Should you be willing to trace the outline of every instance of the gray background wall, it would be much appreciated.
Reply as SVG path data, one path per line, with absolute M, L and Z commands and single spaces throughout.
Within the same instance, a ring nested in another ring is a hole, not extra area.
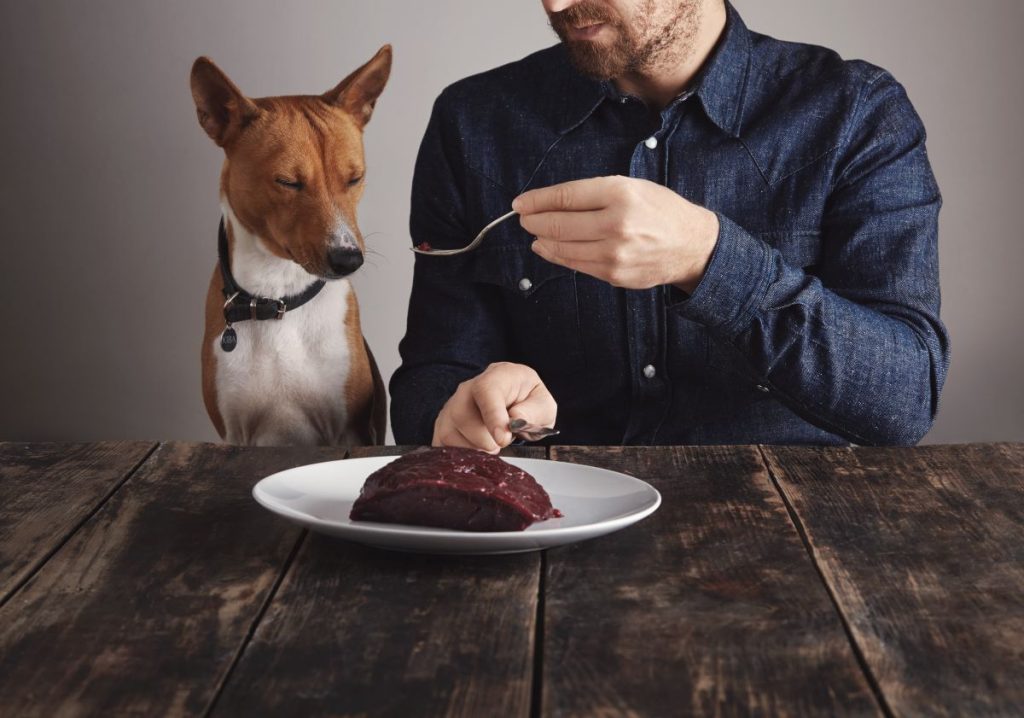
M 359 222 L 376 254 L 356 278 L 366 333 L 387 378 L 397 365 L 412 263 L 406 234 L 409 186 L 414 156 L 434 96 L 452 80 L 515 59 L 554 42 L 538 0 L 473 1 L 181 0 L 164 2 L 52 0 L 3 4 L 0 13 L 0 234 L 0 440 L 87 440 L 103 438 L 216 439 L 201 403 L 199 354 L 205 290 L 214 264 L 218 171 L 222 156 L 196 124 L 186 77 L 193 58 L 207 53 L 250 95 L 317 93 L 327 89 L 387 41 L 395 46 L 395 71 L 366 134 L 369 174 Z M 1019 41 L 1024 5 L 1017 0 L 735 0 L 750 27 L 779 37 L 823 44 L 882 65 L 903 82 L 930 130 L 929 150 L 946 200 L 941 229 L 943 312 L 954 341 L 953 363 L 931 442 L 1024 439 L 1024 350 L 1019 313 L 1024 306 L 1024 243 L 1019 219 L 1024 181 L 1024 147 L 1018 127 L 1024 108 L 1024 44 Z

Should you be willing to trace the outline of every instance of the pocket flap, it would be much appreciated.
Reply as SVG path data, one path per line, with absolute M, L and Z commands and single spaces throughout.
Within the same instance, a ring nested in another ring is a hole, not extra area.
M 528 298 L 549 281 L 570 276 L 573 270 L 549 262 L 538 256 L 527 246 L 518 245 L 514 246 L 505 245 L 493 247 L 483 247 L 474 251 L 468 265 L 471 281 L 497 285 Z

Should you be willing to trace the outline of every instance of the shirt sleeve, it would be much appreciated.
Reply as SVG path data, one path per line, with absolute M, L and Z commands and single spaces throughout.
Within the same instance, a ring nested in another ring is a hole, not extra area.
M 788 264 L 778 250 L 744 230 L 736 221 L 720 215 L 720 237 L 706 272 L 692 295 L 673 305 L 682 315 L 705 325 L 716 339 L 729 343 L 744 358 L 753 380 L 807 421 L 859 444 L 912 445 L 921 439 L 933 423 L 949 361 L 949 337 L 939 317 L 940 302 L 937 233 L 941 197 L 927 157 L 924 127 L 900 84 L 884 72 L 867 85 L 843 142 L 822 222 L 822 256 L 813 275 Z
M 398 345 L 402 363 L 390 380 L 392 428 L 397 444 L 430 444 L 437 415 L 461 382 L 476 375 L 505 355 L 506 345 L 496 287 L 469 281 L 465 258 L 458 256 L 441 258 L 416 255 L 405 336 Z M 465 222 L 464 168 L 456 138 L 459 134 L 443 92 L 435 104 L 415 165 L 411 201 L 410 228 L 413 246 L 425 242 L 434 248 L 452 248 L 466 245 L 472 239 Z

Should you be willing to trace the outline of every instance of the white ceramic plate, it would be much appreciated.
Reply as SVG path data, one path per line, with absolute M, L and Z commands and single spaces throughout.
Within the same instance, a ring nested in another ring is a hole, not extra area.
M 661 503 L 660 493 L 644 481 L 613 471 L 582 465 L 547 460 L 510 458 L 504 460 L 532 474 L 549 494 L 553 505 L 564 513 L 564 517 L 535 523 L 523 531 L 483 533 L 349 520 L 349 512 L 367 476 L 398 457 L 373 457 L 325 462 L 292 468 L 264 478 L 253 489 L 253 497 L 267 509 L 316 531 L 387 549 L 431 553 L 460 554 L 496 554 L 534 551 L 597 537 L 626 527 L 653 513 Z

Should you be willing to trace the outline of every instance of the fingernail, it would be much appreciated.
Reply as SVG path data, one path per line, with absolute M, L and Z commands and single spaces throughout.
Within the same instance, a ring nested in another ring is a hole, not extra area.
M 517 212 L 521 211 L 523 203 L 520 197 L 516 197 L 512 203 L 512 209 Z

